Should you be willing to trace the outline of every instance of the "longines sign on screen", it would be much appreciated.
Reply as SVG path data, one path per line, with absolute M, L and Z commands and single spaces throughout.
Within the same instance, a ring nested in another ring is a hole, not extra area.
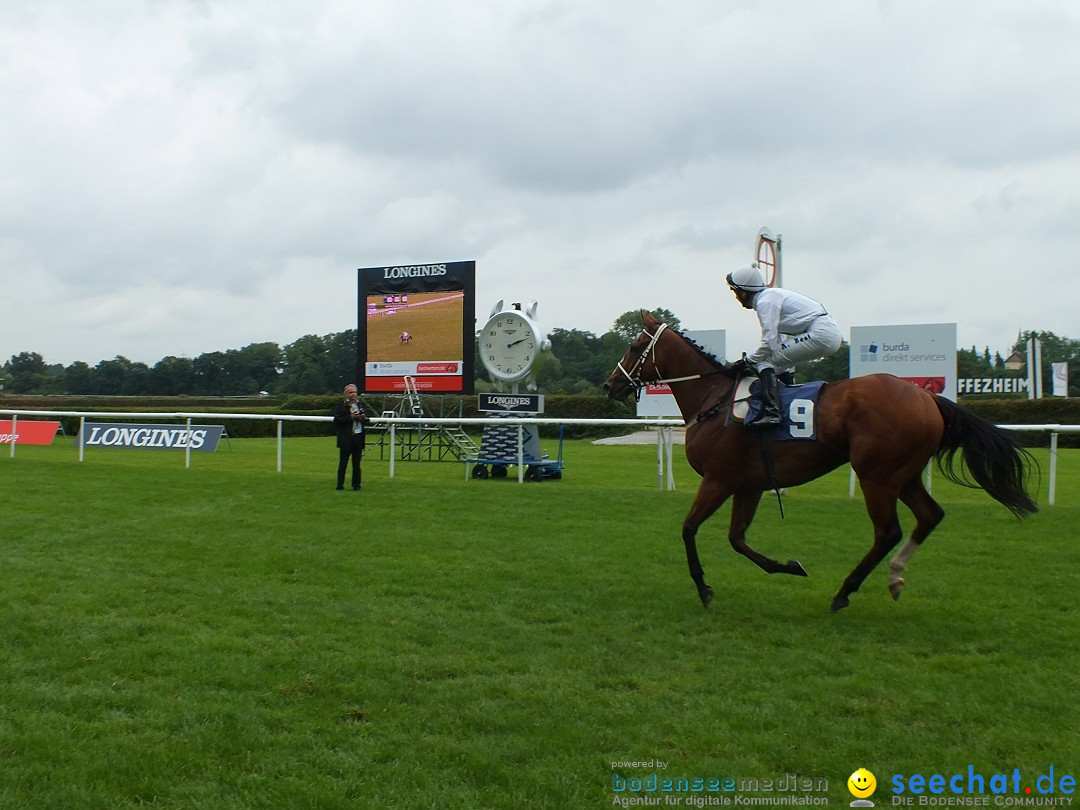
M 192 425 L 190 431 L 186 425 L 100 423 L 88 422 L 77 437 L 75 446 L 98 447 L 136 449 L 173 450 L 204 452 L 215 452 L 225 427 L 218 425 Z

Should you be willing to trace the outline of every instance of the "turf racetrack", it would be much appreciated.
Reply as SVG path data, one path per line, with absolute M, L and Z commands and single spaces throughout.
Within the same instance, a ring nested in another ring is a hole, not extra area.
M 699 533 L 699 548 L 716 598 L 703 610 L 687 573 L 678 530 L 696 484 L 684 461 L 678 461 L 676 493 L 656 491 L 655 448 L 566 443 L 564 480 L 518 485 L 515 480 L 466 481 L 459 464 L 399 462 L 394 480 L 376 450 L 365 462 L 363 492 L 334 492 L 334 439 L 287 439 L 279 475 L 272 440 L 234 440 L 184 469 L 181 453 L 92 451 L 81 465 L 69 441 L 0 453 L 2 683 L 0 808 L 602 808 L 627 798 L 666 798 L 660 793 L 616 791 L 621 781 L 669 778 L 778 780 L 789 774 L 826 781 L 830 806 L 848 806 L 847 775 L 862 766 L 877 775 L 876 806 L 890 805 L 893 775 L 1021 772 L 1027 787 L 1053 766 L 1057 777 L 1080 770 L 1077 728 L 1080 450 L 1061 453 L 1056 504 L 1021 523 L 984 494 L 933 481 L 947 517 L 909 567 L 907 589 L 898 603 L 888 598 L 884 566 L 873 572 L 846 612 L 829 614 L 831 596 L 869 544 L 869 525 L 859 500 L 848 500 L 846 470 L 787 494 L 785 521 L 766 499 L 748 537 L 764 553 L 802 561 L 810 578 L 767 576 L 727 547 L 725 506 Z M 683 808 L 718 794 L 685 792 L 666 795 Z

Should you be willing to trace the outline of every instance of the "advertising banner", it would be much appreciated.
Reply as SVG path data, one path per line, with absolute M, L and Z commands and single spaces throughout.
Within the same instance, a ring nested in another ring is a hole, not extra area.
M 496 413 L 538 414 L 544 413 L 544 396 L 537 394 L 515 394 L 481 393 L 478 396 L 478 408 L 479 412 Z
M 194 452 L 215 452 L 225 428 L 219 425 L 191 425 L 190 432 L 186 425 L 101 423 L 86 422 L 76 440 L 75 447 L 95 447 L 185 451 L 189 449 Z
M 957 396 L 956 323 L 940 324 L 891 325 L 852 327 L 850 341 L 850 376 L 854 378 L 875 373 L 889 373 L 907 380 L 913 384 L 954 401 Z
M 1012 377 L 987 377 L 985 378 L 959 378 L 957 382 L 957 390 L 959 395 L 980 394 L 997 395 L 1001 394 L 1024 393 L 1029 390 L 1029 382 L 1026 378 Z
M 1052 363 L 1053 383 L 1053 395 L 1067 397 L 1068 395 L 1068 362 L 1056 362 Z
M 0 420 L 0 444 L 10 444 L 14 441 L 15 445 L 47 445 L 51 444 L 60 426 L 59 422 L 52 421 L 12 420 Z

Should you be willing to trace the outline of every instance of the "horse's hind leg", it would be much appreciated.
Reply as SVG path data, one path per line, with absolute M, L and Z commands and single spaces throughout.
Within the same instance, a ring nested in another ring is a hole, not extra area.
M 696 536 L 698 528 L 706 520 L 724 503 L 730 493 L 716 484 L 704 479 L 699 487 L 693 504 L 683 523 L 682 534 L 689 570 L 696 587 L 703 606 L 708 607 L 713 595 L 713 589 L 706 584 L 696 545 Z
M 751 560 L 756 565 L 767 573 L 784 573 L 806 577 L 807 573 L 798 561 L 790 560 L 783 564 L 752 549 L 746 542 L 746 531 L 752 521 L 763 493 L 740 493 L 734 495 L 729 533 L 729 542 L 734 550 Z
M 901 540 L 902 532 L 896 510 L 897 496 L 896 490 L 886 484 L 878 484 L 862 481 L 865 505 L 874 527 L 874 545 L 845 580 L 833 600 L 831 608 L 834 613 L 848 606 L 850 595 L 858 590 L 865 578 L 881 561 L 884 557 Z
M 900 499 L 912 512 L 916 519 L 916 524 L 911 534 L 898 552 L 890 561 L 889 574 L 889 590 L 894 600 L 898 600 L 905 585 L 903 577 L 907 564 L 926 538 L 944 517 L 944 510 L 930 495 L 923 485 L 921 473 L 906 484 L 900 495 Z

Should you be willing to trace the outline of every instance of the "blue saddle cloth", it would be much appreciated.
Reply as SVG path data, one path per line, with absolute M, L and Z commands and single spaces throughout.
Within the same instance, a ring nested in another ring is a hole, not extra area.
M 816 407 L 824 381 L 816 381 L 790 386 L 780 385 L 780 408 L 784 421 L 779 425 L 753 425 L 763 409 L 760 381 L 755 380 L 750 387 L 751 396 L 748 412 L 743 423 L 751 428 L 764 433 L 769 440 L 815 440 L 817 430 Z

